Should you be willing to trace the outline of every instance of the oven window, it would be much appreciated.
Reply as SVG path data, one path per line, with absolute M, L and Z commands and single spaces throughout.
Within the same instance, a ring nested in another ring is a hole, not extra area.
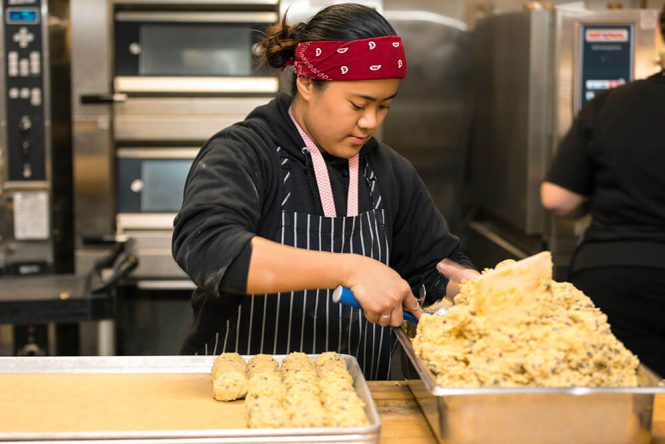
M 143 160 L 141 164 L 141 175 L 144 184 L 141 196 L 141 212 L 176 212 L 181 208 L 184 187 L 187 175 L 193 161 L 192 159 L 175 159 L 173 160 Z
M 179 24 L 143 24 L 140 29 L 141 55 L 139 59 L 139 75 L 144 76 L 246 76 L 252 73 L 252 28 L 246 25 L 233 25 L 197 24 L 193 25 Z

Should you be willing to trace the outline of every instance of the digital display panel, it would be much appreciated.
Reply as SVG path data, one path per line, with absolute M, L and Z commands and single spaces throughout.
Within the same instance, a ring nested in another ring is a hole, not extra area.
M 6 20 L 8 24 L 35 24 L 39 22 L 39 13 L 37 9 L 31 8 L 11 8 L 7 10 L 7 20 Z
M 600 92 L 623 85 L 633 80 L 633 25 L 594 25 L 581 25 L 581 39 L 580 88 L 580 96 L 577 104 L 579 109 L 588 101 L 593 99 Z

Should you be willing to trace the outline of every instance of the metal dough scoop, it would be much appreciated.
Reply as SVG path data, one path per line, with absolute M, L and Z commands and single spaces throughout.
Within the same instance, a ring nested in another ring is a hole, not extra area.
M 424 313 L 434 315 L 445 315 L 449 309 L 454 303 L 444 297 L 442 299 L 427 307 L 423 307 Z M 418 301 L 422 308 L 424 302 L 426 298 L 426 289 L 424 285 L 421 285 L 419 292 L 419 296 Z

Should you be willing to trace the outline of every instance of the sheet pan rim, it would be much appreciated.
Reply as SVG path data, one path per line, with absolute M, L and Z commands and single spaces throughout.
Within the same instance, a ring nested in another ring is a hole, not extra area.
M 356 391 L 366 404 L 370 425 L 357 427 L 280 428 L 270 429 L 212 429 L 128 431 L 59 432 L 37 433 L 0 433 L 0 442 L 16 442 L 25 443 L 45 441 L 56 442 L 86 442 L 90 440 L 100 440 L 118 444 L 124 441 L 158 442 L 169 442 L 173 440 L 188 440 L 185 442 L 237 439 L 242 442 L 267 442 L 267 438 L 300 442 L 378 442 L 381 426 L 380 418 L 366 381 L 363 376 L 356 358 L 347 354 L 340 354 L 345 360 L 353 378 Z M 215 356 L 195 356 L 113 356 L 61 357 L 0 357 L 0 374 L 104 374 L 209 373 Z M 272 355 L 279 363 L 287 355 Z M 309 354 L 309 358 L 316 358 L 319 354 Z M 246 361 L 252 355 L 242 355 Z

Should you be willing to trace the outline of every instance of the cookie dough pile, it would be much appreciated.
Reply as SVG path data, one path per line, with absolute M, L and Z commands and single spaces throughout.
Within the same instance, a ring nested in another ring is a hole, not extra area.
M 549 275 L 542 275 L 536 284 L 520 286 L 520 274 L 510 273 L 515 261 L 506 261 L 496 266 L 496 271 L 506 271 L 512 286 L 492 285 L 488 280 L 475 279 L 462 285 L 461 292 L 455 299 L 456 304 L 444 315 L 423 315 L 419 322 L 417 335 L 413 342 L 415 351 L 435 376 L 437 384 L 444 387 L 512 387 L 529 386 L 552 387 L 586 386 L 593 387 L 636 386 L 639 361 L 612 335 L 606 316 L 594 306 L 591 300 L 571 284 L 552 281 L 550 266 Z M 530 291 L 521 292 L 519 288 L 526 288 Z
M 368 425 L 369 422 L 365 414 L 365 404 L 357 395 L 353 386 L 353 380 L 347 369 L 343 357 L 333 352 L 322 353 L 314 362 L 304 353 L 295 352 L 288 355 L 283 359 L 281 369 L 276 361 L 270 355 L 256 355 L 245 365 L 244 360 L 237 353 L 224 353 L 217 358 L 212 368 L 214 399 L 226 401 L 245 398 L 246 414 L 248 426 L 252 428 L 313 427 L 348 427 Z M 241 367 L 240 360 L 245 367 Z

